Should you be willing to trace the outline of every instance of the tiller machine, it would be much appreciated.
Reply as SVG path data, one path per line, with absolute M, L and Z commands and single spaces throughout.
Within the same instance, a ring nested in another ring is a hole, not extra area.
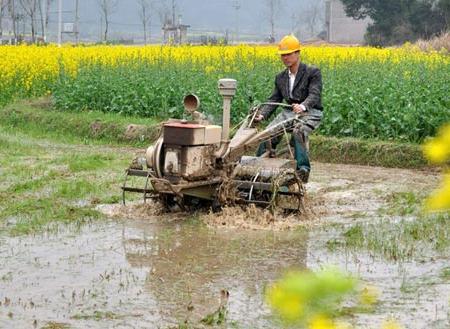
M 164 123 L 161 133 L 155 144 L 148 148 L 144 157 L 137 159 L 138 166 L 131 166 L 126 172 L 125 181 L 122 188 L 124 204 L 126 192 L 143 193 L 144 202 L 150 198 L 158 199 L 168 210 L 177 206 L 186 210 L 208 205 L 215 210 L 225 205 L 250 204 L 276 209 L 294 211 L 301 210 L 304 190 L 301 180 L 296 173 L 296 164 L 288 143 L 287 148 L 291 156 L 287 158 L 275 157 L 271 150 L 261 157 L 247 156 L 259 143 L 267 141 L 274 137 L 286 134 L 297 121 L 302 120 L 300 115 L 260 131 L 254 125 L 254 118 L 258 114 L 259 106 L 253 107 L 230 141 L 230 115 L 231 101 L 236 92 L 236 79 L 221 79 L 218 83 L 219 92 L 223 97 L 223 126 L 212 125 L 198 109 L 200 102 L 197 96 L 189 95 L 184 98 L 184 108 L 191 115 L 192 120 L 170 119 Z M 130 176 L 144 177 L 145 181 L 140 187 L 129 186 Z M 275 104 L 284 106 L 288 104 Z

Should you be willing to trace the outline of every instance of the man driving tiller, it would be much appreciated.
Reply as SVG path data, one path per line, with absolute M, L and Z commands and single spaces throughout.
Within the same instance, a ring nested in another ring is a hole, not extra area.
M 296 37 L 292 35 L 288 35 L 283 37 L 278 46 L 278 53 L 286 69 L 281 72 L 276 76 L 274 90 L 267 103 L 279 103 L 284 101 L 292 106 L 289 108 L 284 108 L 269 125 L 269 127 L 298 115 L 303 119 L 292 127 L 287 127 L 287 130 L 292 133 L 291 144 L 294 148 L 294 153 L 297 164 L 297 173 L 303 182 L 307 184 L 311 167 L 308 154 L 308 135 L 319 126 L 323 115 L 323 108 L 321 103 L 322 81 L 321 73 L 319 69 L 313 66 L 308 66 L 300 62 L 300 43 Z M 261 143 L 257 151 L 257 156 L 261 156 L 268 152 L 272 157 L 277 145 L 281 142 L 282 136 L 270 139 L 269 142 Z M 271 105 L 264 105 L 254 120 L 258 122 L 269 118 L 271 114 L 276 110 L 277 104 Z

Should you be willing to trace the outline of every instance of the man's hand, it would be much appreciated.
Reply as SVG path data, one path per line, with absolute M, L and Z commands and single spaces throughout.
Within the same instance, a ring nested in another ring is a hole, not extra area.
M 300 114 L 306 112 L 306 107 L 304 105 L 295 103 L 296 104 L 292 104 L 292 109 L 294 113 Z
M 256 122 L 260 122 L 260 121 L 264 120 L 264 116 L 260 114 L 259 114 L 255 116 L 254 121 Z

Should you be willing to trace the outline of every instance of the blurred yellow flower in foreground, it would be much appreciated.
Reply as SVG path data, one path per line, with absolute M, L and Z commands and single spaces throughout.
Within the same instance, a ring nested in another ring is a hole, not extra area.
M 337 329 L 337 327 L 335 323 L 329 318 L 325 316 L 321 315 L 318 315 L 311 321 L 308 328 L 311 329 Z
M 308 329 L 352 329 L 353 327 L 349 324 L 344 322 L 334 321 L 330 318 L 324 315 L 317 315 L 317 316 L 313 318 L 310 322 L 308 326 Z
M 267 288 L 266 293 L 266 301 L 279 316 L 283 320 L 289 323 L 296 323 L 307 325 L 311 328 L 339 328 L 328 315 L 334 313 L 339 306 L 342 299 L 346 294 L 353 292 L 356 285 L 356 280 L 332 268 L 320 270 L 317 273 L 306 271 L 301 272 L 297 271 L 288 273 L 278 281 Z
M 302 271 L 295 271 L 289 272 L 276 282 L 269 286 L 266 290 L 266 301 L 285 323 L 290 328 L 293 324 L 296 328 L 319 329 L 350 329 L 355 328 L 350 324 L 335 318 L 341 309 L 344 298 L 348 295 L 355 292 L 358 280 L 347 275 L 334 268 L 326 268 L 316 272 Z M 373 305 L 378 302 L 381 294 L 380 290 L 376 286 L 365 285 L 361 291 L 359 297 L 359 305 Z M 380 326 L 381 329 L 404 329 L 395 319 L 387 319 Z
M 450 124 L 445 124 L 439 131 L 438 135 L 433 139 L 425 143 L 423 148 L 425 156 L 432 162 L 438 164 L 444 164 L 450 160 Z M 446 171 L 443 176 L 443 184 L 440 189 L 436 190 L 425 202 L 425 209 L 428 211 L 435 211 L 450 210 L 450 171 Z
M 294 292 L 287 289 L 278 284 L 275 284 L 269 288 L 267 292 L 267 302 L 280 313 L 280 316 L 288 321 L 293 321 L 299 317 L 303 316 L 304 305 L 299 295 Z
M 423 147 L 425 156 L 432 162 L 437 164 L 444 163 L 449 159 L 450 155 L 450 123 L 440 129 L 437 137 L 425 143 Z
M 446 172 L 443 177 L 443 184 L 440 189 L 436 190 L 425 202 L 425 209 L 429 211 L 433 211 L 446 210 L 450 209 L 450 172 Z

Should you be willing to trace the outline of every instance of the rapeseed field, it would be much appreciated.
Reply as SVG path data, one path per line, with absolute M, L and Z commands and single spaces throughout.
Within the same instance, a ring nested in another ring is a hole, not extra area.
M 5 104 L 15 99 L 51 95 L 57 108 L 67 110 L 95 110 L 147 117 L 183 116 L 181 100 L 185 94 L 193 92 L 200 96 L 203 111 L 207 112 L 220 122 L 221 100 L 217 92 L 217 79 L 225 77 L 238 79 L 238 91 L 233 103 L 232 120 L 237 122 L 244 117 L 252 104 L 266 100 L 272 89 L 275 74 L 283 69 L 274 46 L 188 46 L 174 47 L 153 45 L 144 47 L 110 46 L 0 46 L 0 104 Z M 450 119 L 450 57 L 446 54 L 435 52 L 423 52 L 411 46 L 381 49 L 366 47 L 304 46 L 301 53 L 302 62 L 318 66 L 322 70 L 324 85 L 323 97 L 326 114 L 319 133 L 331 136 L 349 136 L 385 140 L 420 142 L 429 136 L 435 135 L 437 128 Z

